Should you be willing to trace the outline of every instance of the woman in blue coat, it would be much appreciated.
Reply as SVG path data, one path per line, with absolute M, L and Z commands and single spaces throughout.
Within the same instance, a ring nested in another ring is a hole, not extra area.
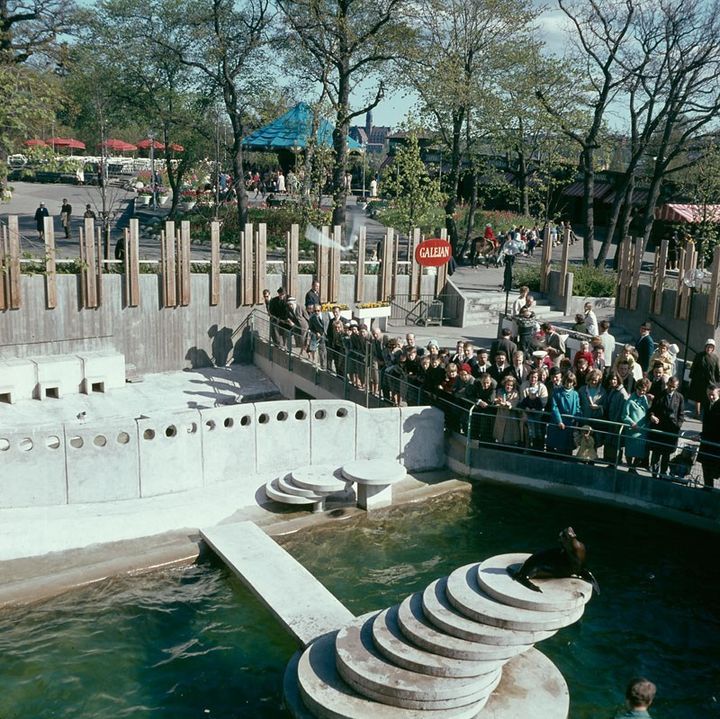
M 650 381 L 644 378 L 636 383 L 635 390 L 625 403 L 622 416 L 622 422 L 626 426 L 623 432 L 625 440 L 625 452 L 626 460 L 630 466 L 630 472 L 637 473 L 636 467 L 644 465 L 647 455 L 647 434 L 649 402 L 646 395 L 650 385 Z
M 562 384 L 554 387 L 550 401 L 551 418 L 547 428 L 547 446 L 549 450 L 569 455 L 573 453 L 574 445 L 573 428 L 576 423 L 576 418 L 581 415 L 579 396 L 575 388 L 576 381 L 575 376 L 572 372 L 568 372 L 563 379 Z

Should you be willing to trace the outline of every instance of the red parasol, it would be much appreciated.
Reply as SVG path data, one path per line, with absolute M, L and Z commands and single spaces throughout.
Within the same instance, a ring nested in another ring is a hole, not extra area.
M 129 143 L 119 139 L 108 139 L 104 143 L 100 143 L 103 145 L 109 150 L 121 152 L 134 151 L 138 148 L 133 144 Z
M 29 139 L 21 143 L 27 147 L 48 147 L 47 143 L 41 139 Z
M 168 146 L 169 149 L 175 152 L 182 152 L 184 151 L 184 147 L 182 145 L 175 143 L 170 143 Z
M 57 137 L 53 138 L 49 138 L 45 143 L 54 147 L 66 147 L 70 149 L 75 149 L 86 150 L 86 145 L 82 142 L 72 138 L 63 138 Z
M 165 149 L 165 145 L 157 140 L 144 139 L 136 143 L 136 147 L 139 149 L 146 150 L 150 149 L 151 145 L 154 149 L 159 150 Z

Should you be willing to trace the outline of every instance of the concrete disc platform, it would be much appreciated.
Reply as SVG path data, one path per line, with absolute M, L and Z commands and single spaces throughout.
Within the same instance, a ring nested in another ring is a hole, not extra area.
M 423 711 L 380 704 L 357 694 L 340 677 L 335 666 L 334 647 L 335 633 L 321 637 L 302 653 L 298 651 L 289 663 L 284 676 L 284 694 L 286 707 L 295 719 L 419 719 L 514 719 L 536 717 L 540 719 L 566 719 L 569 711 L 569 693 L 563 676 L 550 660 L 535 648 L 510 660 L 504 667 L 500 683 L 485 703 L 452 709 Z
M 340 676 L 354 689 L 383 703 L 408 708 L 450 709 L 475 704 L 485 698 L 499 679 L 500 671 L 474 678 L 439 677 L 422 674 L 398 667 L 382 656 L 374 646 L 372 636 L 372 621 L 376 614 L 360 618 L 339 631 L 335 644 L 337 667 Z
M 312 504 L 323 501 L 324 497 L 318 495 L 304 496 L 297 494 L 291 494 L 282 490 L 279 484 L 279 478 L 274 478 L 266 483 L 265 488 L 266 495 L 271 499 L 287 504 Z
M 338 467 L 334 465 L 309 465 L 293 470 L 291 474 L 292 482 L 299 487 L 319 493 L 324 493 L 345 492 L 349 482 L 338 477 L 340 473 Z
M 422 594 L 418 592 L 405 599 L 399 607 L 398 614 L 399 627 L 403 634 L 416 644 L 430 652 L 449 657 L 466 660 L 493 668 L 501 667 L 508 659 L 529 649 L 533 645 L 527 644 L 488 645 L 476 641 L 468 640 L 444 633 L 430 623 L 424 614 L 422 603 Z
M 476 677 L 494 672 L 502 667 L 503 661 L 498 660 L 490 662 L 476 661 L 441 655 L 417 646 L 401 630 L 398 620 L 398 606 L 385 610 L 375 617 L 372 624 L 372 634 L 375 647 L 391 662 L 405 669 L 434 676 L 459 677 Z
M 284 492 L 285 494 L 302 497 L 308 497 L 312 502 L 319 501 L 324 498 L 313 490 L 301 487 L 294 484 L 291 479 L 291 475 L 287 475 L 284 477 L 277 477 L 277 485 L 280 491 Z
M 389 485 L 404 479 L 406 475 L 406 471 L 404 467 L 397 462 L 386 460 L 357 460 L 343 465 L 342 470 L 342 475 L 350 481 L 356 482 L 360 484 L 371 485 Z
M 423 615 L 437 628 L 450 635 L 476 643 L 491 645 L 530 645 L 548 638 L 555 634 L 556 630 L 544 631 L 524 631 L 486 624 L 471 618 L 459 612 L 449 601 L 446 594 L 447 578 L 441 578 L 430 584 L 424 591 L 422 597 Z
M 576 622 L 582 615 L 585 607 L 581 606 L 577 609 L 556 612 L 540 611 L 509 606 L 500 603 L 481 590 L 477 581 L 477 570 L 479 563 L 462 566 L 448 576 L 446 589 L 448 600 L 458 611 L 473 619 L 500 627 L 525 631 L 546 631 L 557 630 Z
M 557 612 L 582 608 L 592 596 L 592 588 L 589 583 L 577 578 L 556 578 L 531 580 L 542 590 L 537 592 L 530 589 L 513 579 L 508 570 L 518 570 L 531 555 L 524 553 L 496 555 L 480 563 L 477 570 L 478 585 L 484 592 L 499 602 L 515 607 L 545 612 Z

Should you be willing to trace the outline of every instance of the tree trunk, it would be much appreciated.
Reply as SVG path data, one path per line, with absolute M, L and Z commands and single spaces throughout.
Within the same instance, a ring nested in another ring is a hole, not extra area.
M 333 132 L 333 145 L 335 153 L 333 169 L 333 207 L 332 222 L 333 226 L 345 227 L 347 192 L 345 181 L 345 177 L 347 166 L 347 136 L 349 132 L 349 94 L 350 90 L 349 69 L 346 62 L 339 74 L 338 99 L 336 118 L 336 126 Z
M 661 190 L 665 167 L 659 168 L 656 166 L 648 194 L 648 199 L 645 208 L 643 219 L 643 248 L 647 247 L 654 221 L 654 213 Z
M 453 130 L 451 154 L 451 167 L 449 175 L 449 184 L 448 199 L 445 206 L 446 226 L 454 257 L 459 261 L 459 238 L 454 215 L 456 209 L 459 186 L 461 155 L 461 132 L 464 119 L 464 108 L 458 108 L 453 111 Z
M 586 146 L 583 150 L 582 156 L 583 162 L 584 180 L 583 212 L 585 227 L 585 231 L 583 249 L 583 261 L 585 265 L 589 265 L 593 263 L 594 250 L 593 244 L 594 238 L 594 185 L 595 178 L 594 167 L 594 152 L 591 146 Z
M 606 259 L 616 231 L 621 209 L 627 205 L 627 195 L 629 184 L 634 181 L 634 176 L 629 176 L 625 175 L 619 184 L 615 189 L 615 196 L 613 202 L 607 234 L 600 248 L 599 253 L 595 261 L 595 268 L 603 268 Z
M 478 174 L 474 164 L 471 170 L 471 198 L 466 220 L 467 220 L 466 232 L 463 244 L 459 255 L 463 257 L 467 251 L 470 244 L 470 239 L 474 231 L 474 222 L 478 201 Z

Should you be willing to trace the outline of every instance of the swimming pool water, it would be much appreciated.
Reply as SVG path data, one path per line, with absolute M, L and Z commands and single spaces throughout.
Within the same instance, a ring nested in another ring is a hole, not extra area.
M 278 540 L 356 614 L 394 604 L 459 566 L 499 553 L 535 550 L 553 545 L 559 529 L 571 524 L 589 549 L 589 565 L 601 584 L 602 595 L 591 599 L 582 621 L 538 645 L 561 669 L 571 689 L 571 719 L 593 719 L 611 716 L 630 677 L 643 673 L 659 686 L 653 717 L 681 719 L 720 716 L 720 567 L 715 536 L 611 507 L 578 503 L 514 489 L 477 485 L 472 493 L 462 493 L 335 523 Z M 31 718 L 103 719 L 110 717 L 181 719 L 196 717 L 285 719 L 281 694 L 283 669 L 296 647 L 272 617 L 220 562 L 210 557 L 194 566 L 112 579 L 39 604 L 0 611 L 0 719 Z

